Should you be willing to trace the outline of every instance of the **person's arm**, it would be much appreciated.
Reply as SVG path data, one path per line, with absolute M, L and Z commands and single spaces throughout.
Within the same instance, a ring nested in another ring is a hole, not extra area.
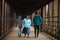
M 31 19 L 29 24 L 31 25 Z
M 39 24 L 42 24 L 42 17 L 40 15 L 40 21 L 41 23 Z
M 19 28 L 19 18 L 17 21 L 17 25 Z
M 32 22 L 34 25 L 35 15 L 34 17 Z
M 24 19 L 22 22 L 22 26 L 24 26 Z

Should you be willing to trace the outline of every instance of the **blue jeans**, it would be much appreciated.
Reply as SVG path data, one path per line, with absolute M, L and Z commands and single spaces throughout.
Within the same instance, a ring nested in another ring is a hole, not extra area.
M 22 33 L 22 29 L 18 27 L 18 36 L 21 36 Z

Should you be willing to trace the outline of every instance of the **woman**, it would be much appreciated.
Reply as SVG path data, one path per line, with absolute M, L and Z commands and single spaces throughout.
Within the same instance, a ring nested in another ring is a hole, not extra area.
M 23 23 L 24 28 L 23 29 L 23 33 L 25 34 L 25 38 L 27 33 L 28 37 L 29 37 L 30 31 L 31 19 L 30 20 L 28 14 L 26 18 L 24 18 Z

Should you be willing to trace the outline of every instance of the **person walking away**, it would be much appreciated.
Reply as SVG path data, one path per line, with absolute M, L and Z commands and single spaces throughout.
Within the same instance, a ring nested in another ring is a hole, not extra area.
M 40 17 L 36 11 L 34 18 L 33 18 L 34 30 L 35 38 L 38 37 L 39 33 L 39 29 L 40 31 L 39 27 L 42 23 L 42 20 L 41 15 Z

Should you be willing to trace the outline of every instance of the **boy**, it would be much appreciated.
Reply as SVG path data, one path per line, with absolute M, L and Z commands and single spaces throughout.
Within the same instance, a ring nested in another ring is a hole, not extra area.
M 22 20 L 21 16 L 18 16 L 18 36 L 21 37 L 21 36 L 22 30 L 21 32 L 22 28 Z

